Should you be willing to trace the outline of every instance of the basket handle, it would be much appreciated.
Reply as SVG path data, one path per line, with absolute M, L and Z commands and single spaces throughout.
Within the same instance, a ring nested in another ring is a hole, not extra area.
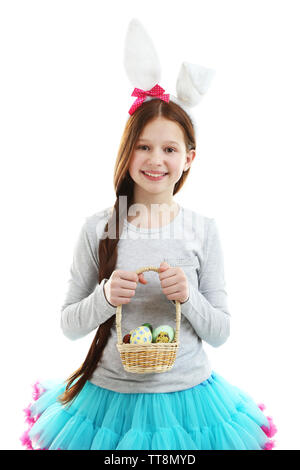
M 123 342 L 122 332 L 121 330 L 122 308 L 122 304 L 121 304 L 117 306 L 116 315 L 116 326 L 118 343 L 120 346 Z M 176 327 L 174 339 L 176 343 L 179 341 L 179 334 L 181 318 L 181 307 L 180 303 L 177 299 L 175 302 L 176 308 Z M 140 274 L 147 271 L 153 271 L 159 273 L 159 266 L 158 268 L 154 266 L 150 266 L 141 268 L 135 271 L 138 274 Z

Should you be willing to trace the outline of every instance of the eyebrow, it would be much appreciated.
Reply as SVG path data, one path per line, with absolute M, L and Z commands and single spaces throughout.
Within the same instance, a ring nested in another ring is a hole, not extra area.
M 167 143 L 172 143 L 178 145 L 179 145 L 178 142 L 169 140 L 169 141 L 162 142 L 166 144 Z M 138 139 L 137 143 L 138 142 L 143 141 L 147 142 L 150 140 L 146 139 Z

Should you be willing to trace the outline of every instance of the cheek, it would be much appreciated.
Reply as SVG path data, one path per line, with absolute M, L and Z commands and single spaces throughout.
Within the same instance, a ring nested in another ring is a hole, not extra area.
M 130 161 L 129 168 L 129 172 L 131 173 L 135 173 L 139 171 L 140 165 L 140 160 L 136 154 L 133 154 L 131 159 Z
M 168 166 L 169 166 L 170 172 L 172 172 L 173 175 L 180 176 L 182 172 L 182 165 L 180 161 L 172 161 L 174 162 L 170 162 Z

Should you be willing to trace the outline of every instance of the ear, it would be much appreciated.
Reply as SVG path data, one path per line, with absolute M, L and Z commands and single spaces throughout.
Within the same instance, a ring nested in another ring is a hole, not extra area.
M 158 56 L 156 50 L 152 41 L 142 24 L 137 18 L 133 18 L 129 24 L 125 40 L 124 55 L 124 65 L 128 77 L 133 86 L 145 90 L 149 90 L 160 81 L 161 75 L 161 68 Z
M 215 70 L 207 68 L 196 64 L 192 64 L 187 62 L 183 62 L 180 69 L 178 76 L 176 85 L 177 97 L 184 103 L 188 106 L 193 107 L 199 103 L 203 96 L 207 91 L 216 73 Z
M 184 169 L 184 171 L 187 171 L 191 166 L 193 161 L 196 156 L 196 151 L 193 149 L 189 151 L 186 156 L 186 161 Z

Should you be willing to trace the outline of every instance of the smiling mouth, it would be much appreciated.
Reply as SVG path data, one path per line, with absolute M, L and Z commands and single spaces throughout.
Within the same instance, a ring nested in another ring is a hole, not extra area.
M 158 181 L 164 178 L 168 173 L 157 174 L 157 176 L 152 176 L 143 171 L 140 172 L 149 180 L 155 181 L 156 180 Z M 151 174 L 154 175 L 154 174 L 155 173 Z

